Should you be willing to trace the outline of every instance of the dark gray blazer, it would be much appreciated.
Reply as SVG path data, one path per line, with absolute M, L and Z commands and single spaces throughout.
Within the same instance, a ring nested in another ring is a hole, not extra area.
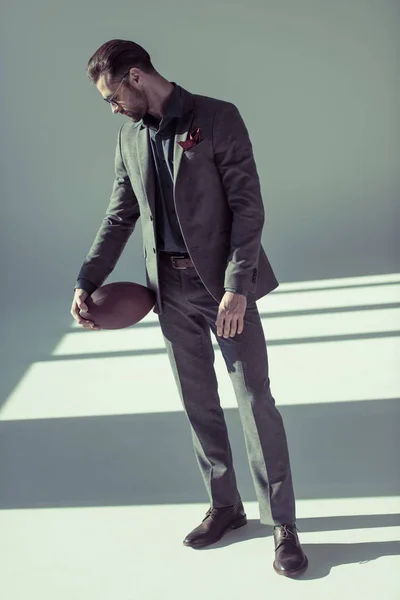
M 176 212 L 186 246 L 199 276 L 212 296 L 220 303 L 226 287 L 248 291 L 248 301 L 259 299 L 277 287 L 278 283 L 261 243 L 261 237 L 264 220 L 264 211 L 259 178 L 247 129 L 237 107 L 230 102 L 190 93 L 182 87 L 184 114 L 177 124 L 174 151 L 174 188 Z M 155 208 L 154 190 L 155 176 L 147 128 L 140 122 L 126 122 L 119 130 L 115 158 L 115 178 L 111 196 L 105 216 L 78 275 L 78 280 L 85 278 L 99 288 L 114 268 L 139 218 L 141 219 L 147 285 L 156 293 L 155 313 L 160 314 L 162 310 L 158 279 L 157 251 L 154 214 Z M 200 140 L 195 147 L 185 151 L 178 142 L 186 141 L 196 128 L 200 128 Z

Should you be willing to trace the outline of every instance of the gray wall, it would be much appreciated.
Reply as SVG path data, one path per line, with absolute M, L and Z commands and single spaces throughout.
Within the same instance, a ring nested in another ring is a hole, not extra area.
M 399 185 L 399 128 L 398 124 L 399 88 L 399 2 L 392 0 L 249 0 L 242 2 L 228 0 L 124 2 L 39 1 L 33 3 L 2 0 L 0 34 L 1 68 L 1 304 L 8 312 L 41 305 L 49 312 L 53 302 L 64 304 L 67 321 L 77 272 L 92 242 L 108 203 L 113 177 L 113 161 L 117 132 L 125 117 L 113 115 L 84 74 L 87 60 L 102 43 L 112 38 L 132 39 L 147 48 L 157 69 L 168 79 L 193 92 L 232 101 L 239 107 L 250 131 L 261 181 L 267 216 L 263 241 L 280 282 L 395 272 L 399 266 L 399 249 L 395 234 Z M 125 278 L 144 282 L 140 225 L 133 235 L 108 282 Z

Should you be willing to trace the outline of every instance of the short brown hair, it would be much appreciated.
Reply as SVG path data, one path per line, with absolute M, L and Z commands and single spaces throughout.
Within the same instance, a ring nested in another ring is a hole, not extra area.
M 118 80 L 128 71 L 130 67 L 136 67 L 147 73 L 155 73 L 149 53 L 141 46 L 129 40 L 114 39 L 103 44 L 92 56 L 87 64 L 86 73 L 91 81 L 96 84 L 100 77 L 108 73 L 112 82 Z

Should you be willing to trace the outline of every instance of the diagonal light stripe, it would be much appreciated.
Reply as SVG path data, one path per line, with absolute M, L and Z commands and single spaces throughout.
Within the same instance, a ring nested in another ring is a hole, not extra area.
M 50 418 L 112 414 L 133 414 L 181 411 L 182 407 L 166 354 L 157 354 L 152 356 L 101 358 L 34 363 L 3 406 L 0 415 L 0 420 Z M 275 346 L 269 349 L 271 388 L 278 405 L 317 404 L 323 402 L 343 402 L 400 397 L 400 381 L 397 357 L 400 353 L 400 343 L 399 338 L 387 338 Z M 221 354 L 217 352 L 215 364 L 222 407 L 236 408 L 236 399 Z
M 275 315 L 262 319 L 265 335 L 268 342 L 279 340 L 302 338 L 316 338 L 343 335 L 389 332 L 396 330 L 400 331 L 400 308 L 393 308 L 366 311 L 281 317 Z M 82 331 L 81 336 L 74 333 L 66 334 L 55 348 L 52 356 L 91 355 L 104 352 L 139 351 L 164 348 L 164 342 L 158 322 L 152 327 L 137 329 L 133 327 L 121 330 L 109 331 Z M 216 340 L 213 346 L 218 347 Z

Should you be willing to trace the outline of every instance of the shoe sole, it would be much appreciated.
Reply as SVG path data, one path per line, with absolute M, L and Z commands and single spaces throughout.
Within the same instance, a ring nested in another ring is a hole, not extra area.
M 289 577 L 295 577 L 301 575 L 307 569 L 308 565 L 308 560 L 306 555 L 305 557 L 305 561 L 301 567 L 295 571 L 283 571 L 277 568 L 275 564 L 275 560 L 273 563 L 273 567 L 276 573 L 280 575 L 286 576 Z
M 193 543 L 187 543 L 183 542 L 184 545 L 188 547 L 197 548 L 205 547 L 213 544 L 219 541 L 225 534 L 229 529 L 235 530 L 247 524 L 247 516 L 243 516 L 245 517 L 241 517 L 235 521 L 231 522 L 221 533 L 219 537 L 214 539 L 212 542 L 200 543 L 197 544 Z

